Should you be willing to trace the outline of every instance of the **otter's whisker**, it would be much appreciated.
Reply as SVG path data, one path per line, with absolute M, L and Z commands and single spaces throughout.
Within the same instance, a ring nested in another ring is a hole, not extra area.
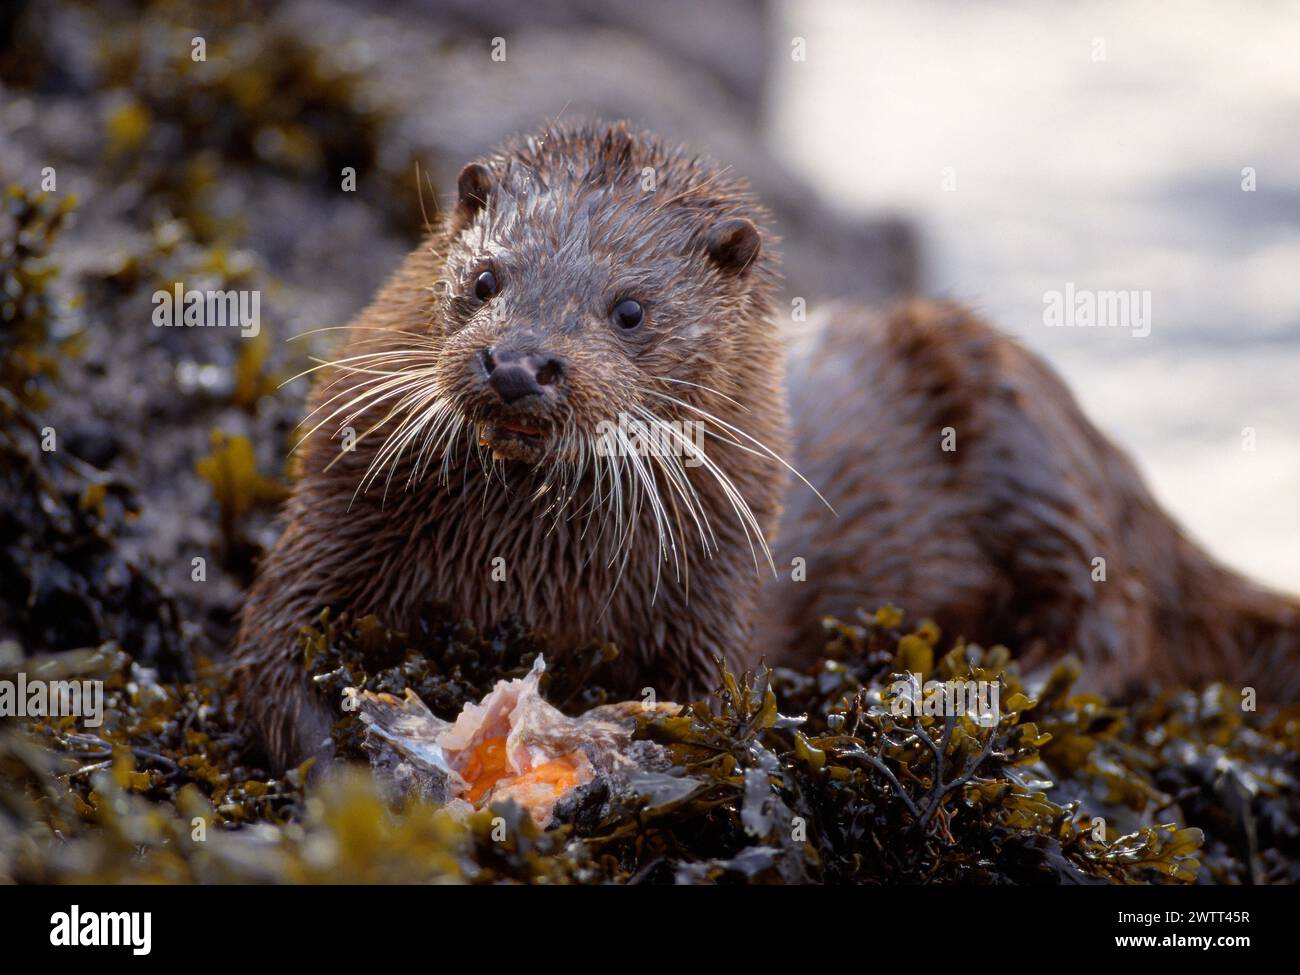
M 432 383 L 427 383 L 419 389 L 412 391 L 399 405 L 406 405 L 405 415 L 380 449 L 363 479 L 361 486 L 363 490 L 377 478 L 385 466 L 389 468 L 382 501 L 386 502 L 389 487 L 402 455 L 429 422 L 434 411 L 427 408 L 439 401 L 436 389 L 431 389 Z
M 430 449 L 447 426 L 458 427 L 459 421 L 450 402 L 441 399 L 427 410 L 429 417 L 427 422 L 428 432 L 425 436 L 419 452 L 416 457 L 406 486 L 408 490 L 421 478 L 427 469 L 430 456 Z M 448 463 L 448 459 L 444 454 L 444 463 Z
M 355 372 L 360 373 L 398 375 L 396 371 L 381 373 L 376 370 L 357 367 L 351 364 L 359 362 L 373 362 L 378 363 L 429 360 L 429 352 L 424 350 L 417 351 L 405 350 L 388 350 L 380 352 L 367 353 L 336 360 L 327 360 L 312 356 L 307 358 L 316 364 L 280 382 L 276 388 L 281 388 L 297 380 L 324 369 L 335 367 L 342 369 L 348 373 Z
M 660 382 L 674 383 L 699 389 L 726 400 L 730 403 L 736 406 L 745 412 L 750 412 L 746 406 L 737 400 L 713 387 L 702 384 L 665 376 L 655 377 Z
M 302 426 L 318 413 L 340 398 L 353 394 L 351 398 L 310 429 L 295 445 L 291 453 L 299 448 L 318 430 L 339 414 L 359 406 L 340 426 L 346 428 L 365 409 L 387 399 L 413 380 L 428 375 L 432 372 L 432 365 L 423 369 L 398 372 L 387 377 L 383 376 L 365 380 L 335 394 L 312 410 L 297 426 Z
M 335 325 L 331 326 L 323 326 L 297 333 L 285 339 L 286 342 L 295 340 L 319 333 L 337 330 L 358 331 L 371 331 L 378 332 L 391 337 L 394 331 L 390 328 L 375 326 L 345 325 Z M 431 345 L 438 345 L 432 337 L 413 333 L 407 333 L 406 337 L 414 341 L 421 342 Z
M 351 425 L 361 413 L 395 396 L 401 397 L 382 417 L 358 436 L 357 443 L 367 439 L 372 433 L 381 428 L 397 415 L 405 411 L 406 415 L 380 448 L 368 471 L 374 468 L 376 461 L 382 462 L 382 458 L 394 437 L 400 433 L 410 418 L 412 405 L 428 399 L 427 391 L 432 384 L 432 375 L 427 371 L 408 374 L 401 383 L 392 382 L 393 387 L 368 403 L 363 401 L 373 396 L 388 384 L 359 395 L 337 410 L 321 423 L 328 422 L 330 418 L 351 407 L 357 406 L 342 422 L 341 427 L 345 428 Z M 342 457 L 341 453 L 326 465 L 327 470 Z
M 735 486 L 730 477 L 709 457 L 701 451 L 683 435 L 670 425 L 665 425 L 664 430 L 695 458 L 699 460 L 704 470 L 711 474 L 724 493 L 740 521 L 750 547 L 756 571 L 759 569 L 758 557 L 754 547 L 755 537 L 775 577 L 776 569 L 772 553 L 760 526 L 747 501 Z
M 390 381 L 394 388 L 385 390 L 388 384 L 367 391 L 344 404 L 315 426 L 303 439 L 303 442 L 322 426 L 343 411 L 357 406 L 340 424 L 341 430 L 350 426 L 360 414 L 393 397 L 402 395 L 403 399 L 388 410 L 387 414 L 357 437 L 354 443 L 360 443 L 385 424 L 402 409 L 410 392 L 422 388 L 427 379 L 417 374 L 413 377 L 408 375 L 402 382 Z M 325 466 L 324 470 L 329 470 L 343 455 L 342 451 Z M 362 402 L 370 398 L 371 402 Z
M 676 543 L 653 473 L 642 460 L 635 446 L 621 429 L 617 434 L 630 461 L 632 470 L 644 490 L 654 521 L 660 549 L 660 557 L 656 562 L 654 589 L 651 598 L 653 602 L 658 589 L 663 561 L 667 560 L 669 550 L 675 567 L 677 563 Z
M 711 413 L 690 403 L 664 393 L 647 390 L 650 395 L 658 396 L 694 412 L 724 429 L 746 439 L 753 444 L 767 457 L 778 462 L 810 489 L 833 514 L 835 510 L 816 488 L 797 470 L 787 461 L 778 455 L 765 444 L 739 428 L 720 419 Z
M 706 557 L 710 555 L 710 542 L 717 551 L 717 540 L 698 494 L 683 466 L 680 458 L 674 454 L 665 455 L 657 451 L 652 457 L 662 468 L 670 485 L 681 498 L 687 512 L 695 522 L 701 541 L 701 546 Z M 670 425 L 644 407 L 637 407 L 637 412 L 657 431 L 670 431 Z

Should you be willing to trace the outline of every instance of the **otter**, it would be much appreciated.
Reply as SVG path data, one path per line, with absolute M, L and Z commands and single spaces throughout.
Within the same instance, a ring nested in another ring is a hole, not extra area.
M 273 760 L 280 765 L 327 753 L 330 721 L 304 675 L 297 633 L 324 607 L 376 616 L 401 629 L 426 600 L 444 600 L 463 618 L 484 629 L 512 614 L 545 636 L 552 659 L 597 639 L 620 647 L 608 682 L 632 692 L 650 683 L 664 699 L 695 693 L 720 654 L 733 668 L 745 667 L 757 595 L 785 490 L 787 442 L 782 347 L 776 323 L 774 250 L 763 245 L 769 218 L 743 182 L 703 159 L 619 125 L 556 127 L 516 141 L 460 171 L 455 205 L 346 331 L 346 344 L 312 394 L 296 484 L 285 510 L 287 527 L 259 569 L 241 616 L 236 653 L 236 688 Z
M 237 691 L 249 718 L 278 767 L 329 754 L 330 714 L 305 677 L 297 634 L 324 609 L 376 615 L 400 629 L 432 598 L 483 629 L 513 615 L 544 636 L 551 656 L 604 640 L 621 648 L 607 681 L 613 689 L 680 699 L 710 688 L 719 658 L 735 671 L 766 660 L 798 666 L 819 651 L 819 618 L 889 601 L 971 640 L 1008 643 L 1031 663 L 1072 649 L 1097 662 L 1102 681 L 1116 685 L 1145 675 L 1190 680 L 1286 673 L 1294 694 L 1298 603 L 1253 587 L 1194 547 L 1155 503 L 1130 462 L 1085 419 L 1060 379 L 1042 362 L 959 306 L 910 300 L 885 316 L 845 307 L 828 314 L 819 348 L 793 374 L 794 459 L 785 388 L 785 351 L 774 304 L 779 272 L 769 215 L 739 176 L 625 123 L 556 125 L 513 141 L 460 171 L 455 204 L 355 320 L 313 390 L 284 532 L 261 564 L 242 613 L 235 654 Z M 1092 581 L 1096 557 L 1109 560 L 1106 582 Z M 807 566 L 797 582 L 788 569 L 797 557 Z

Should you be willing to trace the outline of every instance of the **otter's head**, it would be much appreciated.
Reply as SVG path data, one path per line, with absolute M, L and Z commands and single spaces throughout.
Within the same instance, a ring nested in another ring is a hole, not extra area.
M 687 532 L 710 554 L 734 540 L 772 560 L 764 536 L 775 528 L 786 481 L 783 358 L 774 315 L 775 257 L 764 211 L 741 180 L 711 162 L 621 125 L 552 128 L 511 143 L 460 172 L 456 204 L 381 294 L 336 366 L 334 378 L 318 390 L 312 430 L 335 422 L 340 438 L 356 425 L 371 449 L 332 454 L 326 468 L 345 456 L 344 477 L 366 464 L 356 494 L 397 477 L 411 488 L 432 468 L 448 486 L 453 472 L 472 470 L 466 449 L 505 484 L 534 484 L 541 511 L 600 520 L 597 536 L 624 547 L 631 528 L 651 516 L 663 559 L 675 559 Z
M 780 391 L 755 391 L 754 361 L 777 355 L 771 309 L 775 265 L 764 231 L 765 215 L 742 181 L 707 161 L 620 125 L 552 128 L 505 145 L 500 151 L 462 169 L 457 202 L 443 232 L 444 268 L 432 337 L 440 347 L 436 372 L 440 398 L 477 432 L 480 445 L 498 460 L 533 465 L 581 462 L 619 419 L 703 422 L 697 411 Z

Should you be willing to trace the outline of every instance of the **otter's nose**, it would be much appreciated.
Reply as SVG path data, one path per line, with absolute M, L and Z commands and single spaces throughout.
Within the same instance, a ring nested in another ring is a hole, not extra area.
M 521 353 L 510 349 L 493 348 L 483 350 L 482 357 L 489 384 L 506 404 L 511 404 L 530 395 L 545 395 L 545 387 L 554 385 L 563 375 L 563 360 L 554 356 Z

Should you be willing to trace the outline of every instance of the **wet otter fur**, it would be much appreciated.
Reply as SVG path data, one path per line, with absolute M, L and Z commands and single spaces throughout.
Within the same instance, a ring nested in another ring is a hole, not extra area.
M 788 497 L 776 547 L 778 566 L 804 557 L 808 581 L 792 582 L 787 572 L 766 588 L 757 633 L 770 658 L 791 661 L 791 650 L 817 645 L 822 617 L 852 618 L 856 609 L 891 603 L 934 619 L 947 635 L 1013 647 L 1024 668 L 1069 651 L 1085 660 L 1084 684 L 1118 693 L 1150 680 L 1197 684 L 1216 679 L 1257 688 L 1261 701 L 1300 698 L 1300 600 L 1267 590 L 1218 564 L 1186 536 L 1156 502 L 1130 459 L 1090 423 L 1059 376 L 1044 361 L 957 304 L 912 299 L 884 312 L 830 306 L 814 324 L 821 340 L 805 364 L 790 367 L 795 466 L 821 493 L 835 513 L 797 485 Z
M 911 301 L 885 316 L 843 307 L 828 314 L 821 348 L 794 373 L 795 465 L 830 503 L 790 478 L 783 347 L 776 322 L 776 264 L 767 215 L 742 181 L 712 163 L 622 125 L 556 126 L 513 142 L 461 172 L 456 205 L 358 317 L 314 390 L 284 534 L 262 563 L 243 612 L 236 651 L 236 680 L 246 712 L 279 766 L 328 754 L 329 713 L 304 676 L 297 633 L 326 606 L 406 625 L 422 604 L 438 598 L 481 628 L 514 614 L 547 638 L 552 657 L 599 639 L 621 647 L 610 682 L 633 696 L 649 685 L 665 700 L 707 690 L 719 655 L 734 669 L 754 665 L 760 656 L 796 665 L 819 650 L 818 619 L 889 601 L 977 642 L 1006 642 L 1032 662 L 1070 650 L 1084 655 L 1101 681 L 1114 687 L 1142 677 L 1249 682 L 1266 676 L 1296 694 L 1297 602 L 1261 590 L 1215 564 L 1160 511 L 1129 461 L 1087 421 L 1060 380 L 1038 359 L 958 306 Z M 622 416 L 656 431 L 678 457 L 639 453 L 608 430 Z M 789 579 L 794 557 L 806 559 L 807 581 Z M 1093 558 L 1107 559 L 1107 581 L 1092 581 Z M 941 449 L 946 430 L 955 431 L 956 450 Z

